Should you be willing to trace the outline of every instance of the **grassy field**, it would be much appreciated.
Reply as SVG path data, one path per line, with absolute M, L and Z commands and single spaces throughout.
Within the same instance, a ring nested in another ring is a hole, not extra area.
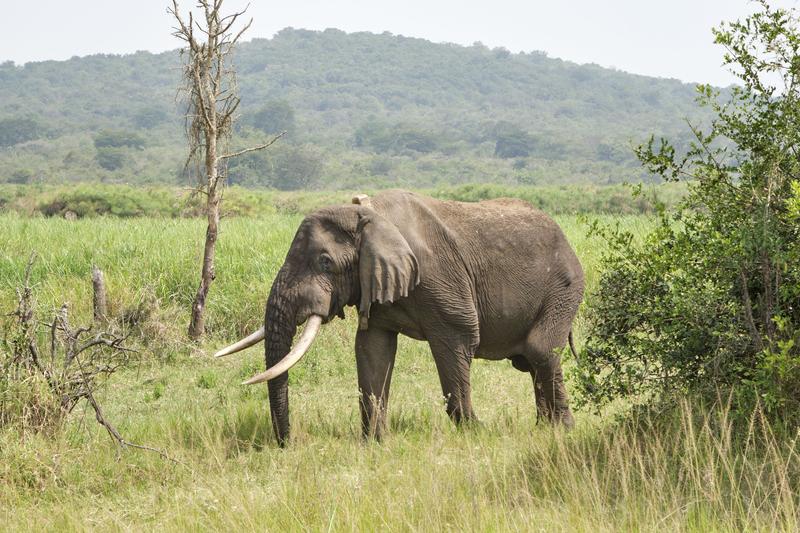
M 0 428 L 0 530 L 378 530 L 524 530 L 594 531 L 669 530 L 793 530 L 798 527 L 800 466 L 796 441 L 774 437 L 757 416 L 745 428 L 735 425 L 724 406 L 686 406 L 660 418 L 620 422 L 611 416 L 577 412 L 577 429 L 568 434 L 537 424 L 530 379 L 504 362 L 475 361 L 472 374 L 474 404 L 482 425 L 464 429 L 455 428 L 446 417 L 433 362 L 425 343 L 401 340 L 392 388 L 390 434 L 382 444 L 364 443 L 359 438 L 356 375 L 352 344 L 356 326 L 353 313 L 326 326 L 308 356 L 292 371 L 290 393 L 294 441 L 287 450 L 276 448 L 269 423 L 265 386 L 244 388 L 239 381 L 263 367 L 263 355 L 257 348 L 219 362 L 208 356 L 213 349 L 259 326 L 267 292 L 301 217 L 276 214 L 264 217 L 225 219 L 218 254 L 218 276 L 209 300 L 209 340 L 198 346 L 185 343 L 184 332 L 196 279 L 204 227 L 197 219 L 150 218 L 65 220 L 0 216 L 0 312 L 11 311 L 29 253 L 37 251 L 33 275 L 39 310 L 46 314 L 68 300 L 73 324 L 91 319 L 90 266 L 97 263 L 107 276 L 112 315 L 121 316 L 145 308 L 147 317 L 135 325 L 131 342 L 140 352 L 131 366 L 113 376 L 99 397 L 110 419 L 129 440 L 165 449 L 179 464 L 145 451 L 119 451 L 86 410 L 78 408 L 63 430 L 50 435 L 22 433 L 15 427 Z M 558 217 L 587 270 L 589 290 L 595 285 L 603 242 L 586 237 L 587 225 L 573 216 Z M 651 223 L 646 217 L 604 217 L 642 234 Z M 582 316 L 575 327 L 579 345 L 584 333 Z

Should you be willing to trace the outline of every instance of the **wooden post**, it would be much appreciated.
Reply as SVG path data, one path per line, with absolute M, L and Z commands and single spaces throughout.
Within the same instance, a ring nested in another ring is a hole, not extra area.
M 94 318 L 95 322 L 105 322 L 107 318 L 107 305 L 106 290 L 103 272 L 95 265 L 92 265 L 92 271 L 93 297 L 93 302 Z

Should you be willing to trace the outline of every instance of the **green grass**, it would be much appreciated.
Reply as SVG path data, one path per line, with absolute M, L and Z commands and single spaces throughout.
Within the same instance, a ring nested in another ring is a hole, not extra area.
M 168 316 L 168 326 L 183 327 L 188 321 L 188 310 L 197 286 L 204 233 L 204 221 L 196 219 L 137 218 L 133 219 L 93 218 L 71 221 L 0 214 L 0 305 L 7 310 L 15 301 L 14 290 L 21 282 L 27 260 L 33 251 L 37 255 L 32 274 L 39 302 L 44 308 L 58 308 L 65 301 L 69 303 L 72 315 L 84 320 L 91 316 L 91 286 L 89 275 L 92 264 L 99 266 L 105 273 L 112 313 L 121 313 L 148 298 L 157 300 L 160 311 Z M 257 218 L 232 218 L 223 221 L 217 256 L 217 277 L 209 297 L 208 328 L 211 334 L 230 338 L 256 328 L 263 318 L 264 305 L 272 280 L 284 258 L 302 216 L 275 214 Z M 556 216 L 586 268 L 589 291 L 596 279 L 596 264 L 603 250 L 602 240 L 586 238 L 587 225 L 579 216 Z M 593 217 L 605 222 L 617 222 L 640 233 L 652 224 L 647 217 L 598 215 Z
M 581 531 L 682 530 L 791 530 L 797 527 L 799 467 L 796 442 L 774 436 L 755 418 L 752 427 L 735 425 L 725 408 L 689 406 L 655 421 L 619 422 L 589 413 L 577 412 L 577 429 L 568 434 L 537 424 L 530 379 L 504 362 L 475 361 L 472 372 L 473 398 L 481 426 L 458 429 L 445 416 L 436 372 L 426 344 L 406 339 L 401 340 L 392 388 L 390 432 L 383 444 L 363 443 L 360 439 L 353 343 L 355 313 L 327 325 L 306 358 L 291 373 L 292 446 L 282 451 L 274 445 L 267 409 L 266 386 L 243 388 L 240 380 L 263 368 L 263 355 L 256 348 L 220 361 L 209 358 L 211 350 L 259 326 L 267 292 L 300 219 L 296 215 L 225 219 L 218 254 L 218 275 L 209 300 L 209 340 L 199 347 L 182 340 L 195 287 L 203 229 L 202 221 L 189 219 L 87 219 L 73 222 L 0 215 L 0 312 L 10 311 L 29 252 L 37 251 L 34 275 L 39 308 L 43 313 L 69 300 L 73 324 L 90 319 L 90 265 L 96 262 L 106 273 L 112 312 L 118 315 L 139 307 L 151 310 L 131 340 L 141 352 L 132 366 L 113 376 L 99 397 L 109 417 L 129 440 L 165 449 L 180 465 L 145 451 L 118 451 L 87 411 L 78 408 L 63 431 L 53 435 L 20 434 L 16 428 L 0 428 L 0 530 L 118 530 L 540 530 Z M 585 266 L 590 289 L 595 285 L 603 242 L 586 236 L 587 226 L 572 215 L 558 218 Z M 607 218 L 641 234 L 652 222 L 644 217 Z M 583 318 L 577 320 L 578 342 L 583 338 Z

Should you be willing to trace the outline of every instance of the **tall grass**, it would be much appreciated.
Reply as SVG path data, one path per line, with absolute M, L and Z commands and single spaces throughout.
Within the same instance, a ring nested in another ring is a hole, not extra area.
M 40 307 L 55 307 L 69 299 L 74 323 L 91 319 L 89 269 L 94 262 L 106 271 L 113 314 L 141 306 L 152 311 L 134 340 L 141 352 L 137 364 L 114 376 L 99 397 L 107 416 L 129 440 L 166 449 L 178 464 L 146 452 L 117 450 L 87 412 L 76 410 L 65 429 L 55 435 L 22 435 L 12 427 L 0 429 L 0 530 L 120 530 L 530 530 L 593 531 L 668 530 L 797 530 L 800 509 L 800 465 L 797 434 L 775 434 L 761 416 L 733 416 L 726 402 L 704 407 L 685 402 L 675 411 L 622 422 L 578 412 L 576 430 L 568 434 L 537 424 L 530 377 L 514 370 L 507 362 L 474 361 L 472 372 L 473 396 L 480 426 L 458 429 L 446 417 L 434 364 L 426 344 L 401 338 L 390 403 L 390 432 L 382 444 L 361 442 L 353 345 L 355 314 L 327 325 L 306 358 L 290 373 L 293 443 L 286 451 L 275 447 L 267 411 L 266 387 L 243 388 L 240 381 L 263 367 L 263 357 L 256 348 L 222 361 L 209 359 L 211 349 L 259 325 L 267 292 L 300 219 L 296 215 L 276 215 L 225 220 L 220 242 L 218 275 L 209 304 L 211 335 L 207 345 L 185 345 L 182 340 L 195 281 L 203 229 L 201 221 L 157 219 L 31 219 L 8 215 L 0 217 L 0 309 L 9 311 L 30 250 L 39 253 L 33 274 Z M 572 215 L 558 219 L 579 254 L 592 289 L 603 242 L 585 236 L 587 226 Z M 614 219 L 641 232 L 650 224 L 644 217 Z
M 187 313 L 196 287 L 205 228 L 203 220 L 154 218 L 123 219 L 107 217 L 69 221 L 61 219 L 31 218 L 8 214 L 0 217 L 0 309 L 10 309 L 31 251 L 38 255 L 32 274 L 40 304 L 56 308 L 67 300 L 75 317 L 90 318 L 91 290 L 87 275 L 94 263 L 106 273 L 112 312 L 120 314 L 148 298 L 155 297 L 169 324 L 188 323 Z M 233 337 L 255 328 L 263 318 L 263 307 L 272 281 L 283 260 L 302 216 L 273 214 L 255 218 L 231 218 L 223 221 L 217 256 L 216 279 L 209 296 L 207 327 L 212 334 Z M 602 240 L 586 238 L 586 225 L 578 216 L 558 216 L 558 220 L 584 263 L 590 288 L 595 280 L 595 264 L 602 251 Z M 603 221 L 614 221 L 641 234 L 650 225 L 648 218 L 641 216 L 613 217 L 609 215 L 597 215 Z
M 163 376 L 169 396 L 116 412 L 127 413 L 125 432 L 168 449 L 184 465 L 174 465 L 155 456 L 128 452 L 119 456 L 92 427 L 70 432 L 60 440 L 14 440 L 12 434 L 0 434 L 0 496 L 5 505 L 0 513 L 6 528 L 207 530 L 437 530 L 681 531 L 795 531 L 798 525 L 800 464 L 796 439 L 777 439 L 756 412 L 748 424 L 736 424 L 725 404 L 704 409 L 685 404 L 668 416 L 615 424 L 579 416 L 579 429 L 569 434 L 536 425 L 527 383 L 500 378 L 514 370 L 482 372 L 477 399 L 484 426 L 462 430 L 454 428 L 431 392 L 436 384 L 426 377 L 413 384 L 407 374 L 393 399 L 392 432 L 382 445 L 361 443 L 353 394 L 337 379 L 293 389 L 296 440 L 287 451 L 273 446 L 262 392 L 242 393 L 231 382 L 240 372 L 226 368 L 214 390 L 198 387 L 193 377 L 208 370 L 168 369 L 189 381 L 185 385 Z M 128 383 L 123 391 L 110 392 L 106 402 L 139 396 Z M 492 387 L 510 386 L 501 400 L 490 400 Z

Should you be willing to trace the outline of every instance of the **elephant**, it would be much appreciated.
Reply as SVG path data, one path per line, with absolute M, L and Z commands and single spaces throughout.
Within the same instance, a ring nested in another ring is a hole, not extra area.
M 279 446 L 289 442 L 288 370 L 304 356 L 323 324 L 343 315 L 345 306 L 357 306 L 358 318 L 355 346 L 362 434 L 379 440 L 386 430 L 388 399 L 399 334 L 428 342 L 435 362 L 448 415 L 456 424 L 475 420 L 470 391 L 470 365 L 474 357 L 495 360 L 510 359 L 514 368 L 532 375 L 537 418 L 570 427 L 574 426 L 559 355 L 568 342 L 575 354 L 571 327 L 583 297 L 584 279 L 582 265 L 556 222 L 523 200 L 495 199 L 472 203 L 443 201 L 404 191 L 388 191 L 372 197 L 359 195 L 349 204 L 318 209 L 303 219 L 272 285 L 266 304 L 264 326 L 253 334 L 214 354 L 219 358 L 264 341 L 267 370 L 246 381 L 245 385 L 267 381 L 272 426 Z M 291 346 L 298 326 L 306 324 L 298 341 Z

